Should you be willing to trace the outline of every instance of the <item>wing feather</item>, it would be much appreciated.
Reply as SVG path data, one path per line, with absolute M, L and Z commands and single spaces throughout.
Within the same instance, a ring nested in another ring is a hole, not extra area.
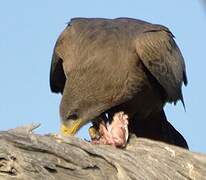
M 173 38 L 173 35 L 168 31 L 163 30 L 151 31 L 147 31 L 139 35 L 135 41 L 137 54 L 140 58 L 145 66 L 150 72 L 157 80 L 164 89 L 167 95 L 169 102 L 173 102 L 176 103 L 180 99 L 184 106 L 184 102 L 181 87 L 182 87 L 182 83 L 187 84 L 187 80 L 184 60 L 182 55 L 176 43 Z
M 61 58 L 59 57 L 58 56 L 55 51 L 53 53 L 51 65 L 50 74 L 50 88 L 52 92 L 58 93 L 60 93 L 58 92 L 63 93 L 64 85 L 65 85 L 66 77 L 65 78 L 63 67 Z
M 67 34 L 67 29 L 70 25 L 69 23 L 68 25 L 65 29 L 61 34 L 57 40 L 54 48 L 52 58 L 50 72 L 50 88 L 52 92 L 59 93 L 63 93 L 65 83 L 66 79 L 66 78 L 63 66 L 63 57 L 65 49 L 64 46 L 65 37 Z

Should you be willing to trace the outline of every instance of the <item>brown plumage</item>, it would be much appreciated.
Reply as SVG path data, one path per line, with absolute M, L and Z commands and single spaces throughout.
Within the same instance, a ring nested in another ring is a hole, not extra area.
M 68 25 L 58 38 L 54 50 L 51 67 L 50 80 L 51 90 L 56 93 L 60 92 L 63 93 L 60 108 L 60 113 L 65 134 L 75 134 L 80 127 L 89 121 L 94 120 L 103 113 L 108 112 L 111 118 L 115 112 L 123 111 L 128 114 L 130 121 L 130 129 L 135 132 L 135 121 L 151 123 L 155 120 L 158 126 L 165 121 L 163 108 L 166 102 L 172 102 L 176 103 L 179 99 L 184 104 L 181 88 L 183 82 L 186 86 L 187 82 L 184 60 L 171 32 L 166 27 L 149 23 L 139 20 L 127 18 L 108 19 L 92 18 L 94 19 L 80 18 L 74 18 Z

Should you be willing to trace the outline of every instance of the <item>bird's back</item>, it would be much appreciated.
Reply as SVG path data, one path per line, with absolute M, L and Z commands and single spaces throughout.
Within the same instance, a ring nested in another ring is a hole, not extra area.
M 165 94 L 167 94 L 167 88 L 170 90 L 172 88 L 164 86 L 165 78 L 162 82 L 159 74 L 150 67 L 144 59 L 144 57 L 140 58 L 136 48 L 136 39 L 143 36 L 146 32 L 156 32 L 160 31 L 169 32 L 167 28 L 159 25 L 155 25 L 139 20 L 127 18 L 120 18 L 112 20 L 108 19 L 93 18 L 89 19 L 85 18 L 76 18 L 71 20 L 68 26 L 62 33 L 57 42 L 54 52 L 62 60 L 63 64 L 64 73 L 68 78 L 69 83 L 76 93 L 79 91 L 78 96 L 89 99 L 93 98 L 104 103 L 114 106 L 131 99 L 139 93 L 143 91 L 150 93 L 154 93 L 153 85 L 151 85 L 151 79 L 165 90 Z M 51 82 L 51 88 L 55 83 L 56 82 Z M 51 78 L 56 75 L 51 73 Z M 148 52 L 152 49 L 148 48 Z M 152 78 L 147 76 L 154 76 Z M 153 43 L 152 41 L 147 44 Z M 181 84 L 183 82 L 177 82 Z

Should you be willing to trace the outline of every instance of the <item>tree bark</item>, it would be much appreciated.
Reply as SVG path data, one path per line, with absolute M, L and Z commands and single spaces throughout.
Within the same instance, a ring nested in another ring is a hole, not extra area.
M 167 179 L 197 179 L 199 180 L 206 179 L 206 155 L 196 153 L 174 146 L 164 143 L 141 138 L 131 137 L 126 149 L 118 149 L 110 146 L 102 145 L 93 145 L 89 142 L 84 141 L 74 137 L 64 138 L 59 138 L 49 135 L 41 135 L 35 134 L 31 131 L 36 128 L 36 125 L 31 125 L 6 131 L 0 131 L 0 180 L 12 180 L 16 179 L 23 180 L 78 180 L 82 179 L 95 180 L 109 179 L 114 180 L 152 179 L 164 180 Z

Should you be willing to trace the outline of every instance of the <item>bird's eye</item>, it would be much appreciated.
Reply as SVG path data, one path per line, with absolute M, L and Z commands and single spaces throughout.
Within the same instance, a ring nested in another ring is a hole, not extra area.
M 70 119 L 74 120 L 78 119 L 78 117 L 77 113 L 73 113 L 67 116 L 68 121 Z

